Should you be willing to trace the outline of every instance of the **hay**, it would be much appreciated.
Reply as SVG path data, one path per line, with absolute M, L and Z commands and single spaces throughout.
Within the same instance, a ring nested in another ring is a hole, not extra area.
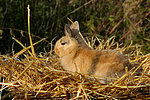
M 102 84 L 97 80 L 103 77 L 97 76 L 91 76 L 79 73 L 75 73 L 66 71 L 60 66 L 59 59 L 55 54 L 45 53 L 41 53 L 36 57 L 30 56 L 25 46 L 23 52 L 14 55 L 18 57 L 4 55 L 0 55 L 0 76 L 1 80 L 6 79 L 0 83 L 1 87 L 0 91 L 6 90 L 10 92 L 2 96 L 2 99 L 4 99 L 11 96 L 14 99 L 24 99 L 22 98 L 31 99 L 128 99 L 141 99 L 150 98 L 150 77 L 149 73 L 150 59 L 149 53 L 148 55 L 142 55 L 139 49 L 135 46 L 130 45 L 127 47 L 119 48 L 118 44 L 108 41 L 106 42 L 100 42 L 100 45 L 95 49 L 102 48 L 109 49 L 115 46 L 117 51 L 124 53 L 126 52 L 125 56 L 129 58 L 130 62 L 134 65 L 134 68 L 129 71 L 126 68 L 126 73 L 122 77 L 118 78 L 111 78 L 112 81 L 108 84 Z M 17 56 L 23 55 L 24 59 Z M 141 67 L 144 71 L 138 71 Z M 134 52 L 133 50 L 134 47 Z

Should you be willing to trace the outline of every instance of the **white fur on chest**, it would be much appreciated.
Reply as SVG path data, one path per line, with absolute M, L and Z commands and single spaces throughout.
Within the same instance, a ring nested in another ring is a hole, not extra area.
M 75 62 L 73 61 L 73 57 L 71 55 L 67 55 L 61 58 L 61 64 L 65 70 L 76 72 L 77 70 L 77 66 Z

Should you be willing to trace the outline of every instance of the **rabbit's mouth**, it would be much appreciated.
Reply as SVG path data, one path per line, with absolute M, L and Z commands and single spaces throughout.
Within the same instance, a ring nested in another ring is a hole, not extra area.
M 60 53 L 58 49 L 58 48 L 55 47 L 54 50 L 57 55 Z

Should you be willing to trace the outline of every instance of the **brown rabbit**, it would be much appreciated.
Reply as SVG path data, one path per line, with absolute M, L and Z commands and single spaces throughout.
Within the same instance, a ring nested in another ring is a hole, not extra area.
M 115 72 L 119 76 L 123 75 L 125 71 L 125 66 L 130 67 L 131 65 L 127 59 L 121 54 L 113 50 L 94 50 L 92 49 L 87 45 L 86 44 L 82 38 L 81 34 L 79 34 L 79 25 L 77 21 L 76 21 L 70 26 L 66 25 L 65 28 L 65 36 L 58 40 L 55 45 L 54 49 L 56 54 L 61 58 L 61 64 L 66 70 L 76 72 L 88 74 L 93 75 L 95 75 L 107 77 L 110 75 L 113 77 L 117 77 L 116 76 Z

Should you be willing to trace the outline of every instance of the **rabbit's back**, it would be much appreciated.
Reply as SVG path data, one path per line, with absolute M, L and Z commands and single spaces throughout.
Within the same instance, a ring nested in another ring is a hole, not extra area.
M 118 76 L 122 76 L 123 75 L 125 71 L 125 67 L 128 67 L 130 70 L 131 66 L 131 65 L 127 58 L 126 58 L 121 54 L 116 51 L 112 50 L 103 50 L 99 51 L 96 51 L 96 53 L 92 60 L 92 62 L 90 70 L 88 71 L 90 75 L 91 74 L 102 76 L 107 76 L 107 78 L 110 74 L 112 77 L 116 77 L 116 73 L 115 75 L 116 72 Z

